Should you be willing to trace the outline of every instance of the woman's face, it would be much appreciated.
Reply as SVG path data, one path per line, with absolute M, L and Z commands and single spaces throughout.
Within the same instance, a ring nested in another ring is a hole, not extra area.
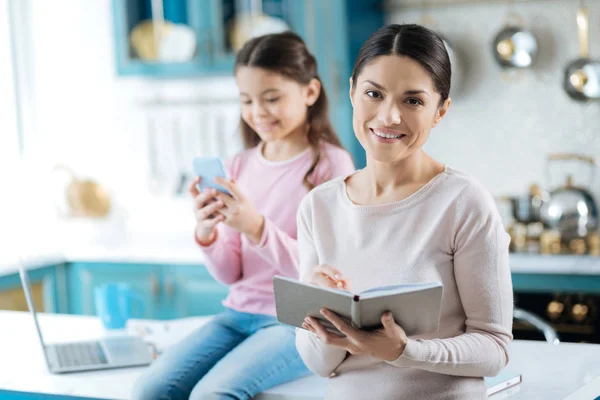
M 356 86 L 351 88 L 350 95 L 353 106 L 353 128 L 357 138 L 365 150 L 368 158 L 383 162 L 395 162 L 400 161 L 412 155 L 424 145 L 432 128 L 438 123 L 445 114 L 450 103 L 449 98 L 440 106 L 441 95 L 435 91 L 434 83 L 426 70 L 416 61 L 406 56 L 389 55 L 376 57 L 370 64 L 365 66 L 357 79 Z
M 268 142 L 283 139 L 302 128 L 306 122 L 308 107 L 316 102 L 319 94 L 320 86 L 316 80 L 304 86 L 280 74 L 256 67 L 240 67 L 236 72 L 236 81 L 240 92 L 241 112 L 242 119 L 260 136 L 261 140 Z

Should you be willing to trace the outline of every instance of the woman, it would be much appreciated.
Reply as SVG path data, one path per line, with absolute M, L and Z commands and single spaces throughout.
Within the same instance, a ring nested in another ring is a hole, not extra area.
M 302 280 L 326 287 L 340 287 L 356 292 L 377 286 L 406 283 L 440 281 L 444 289 L 439 331 L 409 338 L 388 312 L 382 316 L 383 329 L 368 332 L 355 329 L 327 310 L 322 310 L 325 317 L 347 336 L 341 337 L 329 332 L 316 319 L 308 317 L 297 334 L 296 344 L 303 361 L 313 372 L 330 377 L 328 399 L 481 399 L 487 397 L 483 377 L 496 375 L 508 362 L 507 349 L 511 338 L 513 300 L 508 257 L 509 237 L 504 229 L 492 198 L 482 185 L 469 175 L 449 167 L 427 155 L 422 149 L 431 131 L 448 112 L 451 66 L 444 43 L 434 32 L 418 25 L 390 25 L 382 28 L 369 38 L 360 51 L 352 73 L 350 94 L 353 107 L 353 127 L 357 138 L 366 151 L 366 168 L 316 187 L 301 203 L 298 214 L 298 239 Z

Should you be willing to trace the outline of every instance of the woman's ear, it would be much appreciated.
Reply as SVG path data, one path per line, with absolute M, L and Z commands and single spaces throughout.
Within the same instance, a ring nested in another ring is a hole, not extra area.
M 321 82 L 317 79 L 313 77 L 306 87 L 305 96 L 305 103 L 307 107 L 313 106 L 318 99 L 321 91 Z
M 437 126 L 437 125 L 445 115 L 446 114 L 451 103 L 451 98 L 447 98 L 442 105 L 438 108 L 434 122 L 433 127 Z

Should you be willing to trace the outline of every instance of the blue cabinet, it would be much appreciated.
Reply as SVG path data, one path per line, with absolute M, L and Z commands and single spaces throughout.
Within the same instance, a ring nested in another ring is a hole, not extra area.
M 203 75 L 207 72 L 208 59 L 207 55 L 209 32 L 207 5 L 209 2 L 205 0 L 164 0 L 165 20 L 184 25 L 190 28 L 196 37 L 197 49 L 192 59 L 185 62 L 166 63 L 148 60 L 139 56 L 134 49 L 131 42 L 131 34 L 134 28 L 143 21 L 150 21 L 152 14 L 150 0 L 112 0 L 116 71 L 119 76 L 179 77 Z M 144 34 L 144 41 L 152 40 L 152 35 Z
M 221 305 L 228 292 L 228 287 L 214 280 L 210 275 L 204 266 L 187 265 L 185 266 L 169 266 L 165 268 L 164 283 L 164 300 L 163 304 L 165 312 L 163 318 L 173 318 L 203 315 L 213 315 L 223 311 L 225 306 Z
M 96 315 L 94 295 L 95 288 L 103 284 L 114 283 L 128 283 L 140 298 L 143 306 L 138 309 L 138 318 L 165 319 L 214 314 L 224 309 L 221 303 L 228 293 L 228 288 L 214 280 L 210 275 L 205 267 L 201 265 L 173 265 L 117 263 L 101 263 L 77 262 L 68 265 L 67 281 L 69 302 L 68 311 L 73 314 Z
M 307 21 L 305 40 L 317 59 L 321 77 L 330 99 L 330 116 L 334 127 L 344 146 L 352 155 L 357 168 L 364 168 L 366 161 L 364 151 L 354 136 L 352 125 L 352 108 L 349 96 L 350 86 L 349 82 L 356 57 L 362 45 L 372 33 L 384 25 L 383 0 L 306 0 L 301 2 L 305 8 L 304 13 L 308 16 Z
M 196 49 L 194 57 L 184 62 L 160 62 L 146 56 L 141 57 L 132 44 L 132 31 L 144 21 L 151 21 L 152 15 L 151 0 L 112 0 L 113 10 L 114 39 L 116 55 L 116 71 L 119 76 L 144 76 L 156 78 L 169 78 L 194 77 L 221 75 L 232 75 L 234 56 L 230 39 L 230 32 L 236 21 L 236 17 L 248 10 L 236 10 L 236 0 L 162 0 L 164 21 L 185 26 L 192 32 L 196 42 Z M 262 0 L 262 13 L 282 20 L 294 31 L 300 34 L 304 33 L 303 1 L 287 0 Z M 147 29 L 140 37 L 151 47 L 153 42 L 151 30 Z
M 69 313 L 75 314 L 96 315 L 94 293 L 95 288 L 103 284 L 114 283 L 128 283 L 140 297 L 143 305 L 138 311 L 139 318 L 155 318 L 159 317 L 161 297 L 160 285 L 161 275 L 161 267 L 157 265 L 142 265 L 110 263 L 73 263 L 68 266 L 68 283 Z
M 68 308 L 65 290 L 66 285 L 65 266 L 61 264 L 41 267 L 28 270 L 28 276 L 30 284 L 30 289 L 35 308 L 38 312 L 59 313 L 66 313 Z M 25 298 L 22 286 L 18 273 L 14 273 L 0 278 L 0 309 L 6 310 L 23 311 L 27 311 L 28 307 Z

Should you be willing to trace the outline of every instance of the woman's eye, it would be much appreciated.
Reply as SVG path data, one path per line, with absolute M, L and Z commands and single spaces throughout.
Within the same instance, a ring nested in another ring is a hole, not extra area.
M 378 99 L 382 97 L 380 93 L 376 91 L 372 90 L 368 90 L 366 93 L 367 96 L 376 99 Z
M 242 99 L 240 100 L 241 104 L 245 105 L 249 105 L 251 104 L 251 100 L 246 100 Z
M 275 98 L 272 98 L 266 99 L 267 102 L 272 103 L 277 102 L 279 99 L 279 97 Z
M 409 98 L 407 101 L 408 104 L 413 105 L 422 105 L 422 103 L 419 99 L 413 98 Z

